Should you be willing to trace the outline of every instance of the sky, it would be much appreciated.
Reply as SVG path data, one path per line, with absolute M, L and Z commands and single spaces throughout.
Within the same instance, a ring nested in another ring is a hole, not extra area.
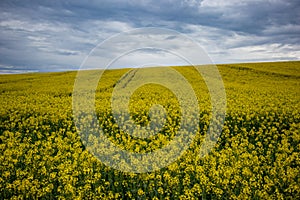
M 181 33 L 190 38 L 205 51 L 213 63 L 230 63 L 300 60 L 300 0 L 230 0 L 226 1 L 220 0 L 133 0 L 129 1 L 121 0 L 92 0 L 88 1 L 76 0 L 50 1 L 30 0 L 0 0 L 0 73 L 18 73 L 75 70 L 79 69 L 83 62 L 95 47 L 113 36 L 136 28 L 151 27 L 170 29 Z M 118 60 L 114 67 L 121 68 L 136 65 L 157 65 L 162 64 L 177 65 L 184 64 L 176 60 L 173 55 L 168 57 L 168 62 L 161 61 L 160 57 L 165 56 L 167 52 L 153 51 L 136 51 Z M 98 59 L 109 59 L 119 51 L 116 44 L 106 48 Z M 182 44 L 179 39 L 176 43 L 165 40 L 165 46 L 176 49 L 181 48 Z M 123 44 L 127 46 L 139 42 L 123 38 Z M 192 53 L 197 56 L 198 51 Z

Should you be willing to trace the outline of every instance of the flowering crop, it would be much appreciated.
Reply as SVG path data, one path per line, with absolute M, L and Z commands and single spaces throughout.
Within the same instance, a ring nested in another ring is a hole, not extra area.
M 12 75 L 1 75 L 0 82 L 0 199 L 34 198 L 63 199 L 230 199 L 300 199 L 300 111 L 300 62 L 283 62 L 281 63 L 265 63 L 222 65 L 218 66 L 224 82 L 227 98 L 226 118 L 222 133 L 213 151 L 203 158 L 199 157 L 200 147 L 208 127 L 211 116 L 210 96 L 204 81 L 191 67 L 173 67 L 190 82 L 197 96 L 200 110 L 199 117 L 199 128 L 192 144 L 180 158 L 170 165 L 157 171 L 139 174 L 119 171 L 106 166 L 97 159 L 86 149 L 74 124 L 72 110 L 72 93 L 76 72 L 70 72 Z M 179 127 L 181 112 L 179 102 L 171 91 L 159 85 L 148 84 L 137 89 L 131 97 L 129 105 L 130 114 L 135 123 L 142 127 L 155 122 L 149 119 L 151 105 L 160 104 L 166 111 L 164 127 L 157 127 L 158 133 L 148 138 L 137 138 L 122 131 L 116 123 L 110 107 L 112 94 L 115 84 L 130 69 L 107 70 L 100 81 L 95 96 L 95 106 L 99 124 L 111 142 L 128 151 L 140 153 L 151 152 L 163 147 L 173 140 Z M 97 143 L 97 134 L 91 134 L 87 140 Z M 127 120 L 120 113 L 119 120 Z M 114 159 L 118 161 L 117 155 Z

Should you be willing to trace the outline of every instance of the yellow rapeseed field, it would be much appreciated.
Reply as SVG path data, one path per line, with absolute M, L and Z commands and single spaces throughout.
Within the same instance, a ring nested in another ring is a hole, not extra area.
M 196 94 L 199 105 L 199 125 L 196 136 L 190 146 L 181 157 L 171 164 L 159 170 L 143 173 L 123 172 L 107 166 L 93 156 L 81 139 L 73 118 L 72 103 L 73 87 L 77 72 L 38 73 L 14 75 L 0 75 L 0 199 L 174 199 L 300 199 L 300 78 L 300 62 L 291 62 L 236 64 L 218 65 L 226 91 L 226 116 L 221 135 L 214 149 L 203 158 L 199 157 L 199 150 L 211 119 L 211 107 L 209 91 L 202 78 L 193 67 L 172 67 L 188 80 Z M 113 90 L 117 83 L 130 69 L 106 70 L 99 83 L 95 96 L 95 107 L 99 125 L 111 142 L 128 151 L 138 153 L 152 152 L 165 146 L 174 139 L 180 124 L 181 112 L 179 102 L 171 91 L 160 85 L 154 84 L 147 84 L 137 89 L 131 96 L 129 105 L 130 115 L 136 124 L 142 127 L 151 123 L 149 116 L 151 105 L 160 104 L 166 111 L 165 122 L 159 133 L 147 138 L 138 138 L 124 132 L 118 125 L 110 107 Z M 87 140 L 96 141 L 97 135 L 91 135 Z M 125 120 L 121 113 L 120 119 Z M 119 159 L 116 155 L 115 162 Z M 153 68 L 152 73 L 157 69 Z

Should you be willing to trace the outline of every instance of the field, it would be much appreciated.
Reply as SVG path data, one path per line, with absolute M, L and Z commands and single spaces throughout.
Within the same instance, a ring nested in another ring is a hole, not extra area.
M 73 88 L 77 72 L 38 73 L 13 75 L 0 75 L 0 199 L 114 199 L 262 199 L 300 199 L 300 78 L 300 61 L 290 62 L 235 64 L 218 65 L 226 91 L 226 117 L 220 138 L 212 151 L 203 158 L 199 157 L 199 150 L 211 119 L 210 95 L 203 79 L 192 67 L 172 67 L 188 80 L 196 94 L 199 106 L 199 121 L 195 137 L 190 146 L 181 157 L 171 164 L 161 169 L 145 173 L 124 172 L 107 166 L 94 157 L 81 139 L 74 121 L 72 106 Z M 114 119 L 110 104 L 114 87 L 124 74 L 130 75 L 130 69 L 105 70 L 96 91 L 95 106 L 98 123 L 111 142 L 128 151 L 138 153 L 153 152 L 167 145 L 176 135 L 182 115 L 178 101 L 170 90 L 156 84 L 147 84 L 137 89 L 130 98 L 129 106 L 131 117 L 141 128 L 150 125 L 149 110 L 153 104 L 161 104 L 165 109 L 167 116 L 159 133 L 148 138 L 138 138 L 121 131 Z M 86 140 L 97 141 L 96 134 Z M 156 73 L 158 69 L 153 68 L 151 73 Z M 117 162 L 121 158 L 116 157 L 113 161 Z

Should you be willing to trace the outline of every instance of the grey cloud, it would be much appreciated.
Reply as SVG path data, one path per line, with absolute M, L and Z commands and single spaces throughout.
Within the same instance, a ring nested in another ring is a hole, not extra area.
M 299 49 L 300 41 L 299 37 L 300 29 L 300 2 L 296 0 L 245 0 L 241 1 L 203 0 L 183 0 L 173 1 L 137 0 L 127 1 L 117 0 L 113 1 L 107 0 L 98 1 L 94 0 L 86 2 L 80 0 L 48 1 L 30 0 L 32 1 L 2 0 L 0 4 L 0 64 L 28 69 L 28 66 L 59 66 L 64 69 L 73 66 L 79 66 L 84 57 L 100 42 L 113 35 L 136 27 L 153 26 L 171 28 L 186 34 L 201 44 L 216 62 L 233 62 L 241 52 L 251 56 L 241 56 L 243 61 L 252 60 L 268 60 L 272 55 L 272 51 L 278 55 L 274 60 L 283 59 L 299 59 L 300 55 Z M 175 38 L 171 36 L 166 38 L 170 42 Z M 259 46 L 264 47 L 260 50 L 252 50 Z M 237 49 L 244 50 L 238 53 Z M 114 52 L 104 52 L 108 54 Z M 57 67 L 52 68 L 57 71 Z M 262 51 L 266 52 L 259 55 Z M 108 50 L 113 51 L 113 48 Z

